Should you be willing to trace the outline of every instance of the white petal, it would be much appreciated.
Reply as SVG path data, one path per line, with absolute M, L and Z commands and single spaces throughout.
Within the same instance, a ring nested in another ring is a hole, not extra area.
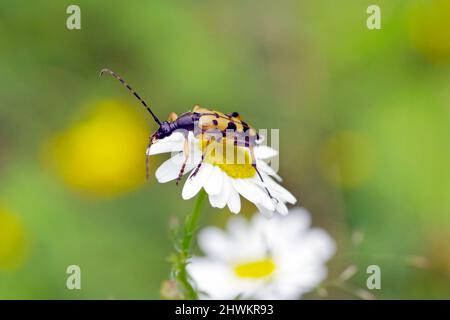
M 261 231 L 274 247 L 279 243 L 282 247 L 286 247 L 287 244 L 297 241 L 301 243 L 305 242 L 303 237 L 307 234 L 310 223 L 310 216 L 306 210 L 298 208 L 292 208 L 287 216 L 283 216 L 277 215 L 270 220 L 261 218 L 261 215 L 254 215 L 251 224 Z M 278 232 L 283 229 L 282 233 Z M 294 245 L 298 245 L 295 242 Z
M 158 168 L 155 173 L 155 176 L 158 181 L 158 182 L 163 183 L 173 180 L 177 178 L 180 166 L 173 158 L 177 157 L 176 156 L 167 160 L 161 164 Z
M 184 157 L 182 153 L 180 153 L 162 163 L 156 171 L 155 175 L 159 183 L 164 183 L 173 180 L 177 178 L 181 169 L 182 163 L 184 161 Z M 185 169 L 184 174 L 188 173 L 189 171 L 193 169 L 194 165 L 195 164 L 187 162 Z
M 274 169 L 265 162 L 260 160 L 257 160 L 257 169 L 261 171 L 268 175 L 273 176 L 277 181 L 281 182 L 282 180 L 282 179 L 274 170 Z
M 296 203 L 297 199 L 286 189 L 273 180 L 272 178 L 264 174 L 262 174 L 264 180 L 264 184 L 263 182 L 259 180 L 255 180 L 255 182 L 259 185 L 263 187 L 266 186 L 273 195 L 277 198 L 281 198 L 284 202 L 287 202 L 292 204 Z
M 276 206 L 276 211 L 280 213 L 280 214 L 285 216 L 286 215 L 288 214 L 288 209 L 287 207 L 282 201 L 278 201 L 275 206 Z
M 254 151 L 255 156 L 257 159 L 261 159 L 263 160 L 272 158 L 278 155 L 278 151 L 265 145 L 261 145 L 256 147 L 255 146 Z
M 314 228 L 309 232 L 305 246 L 310 246 L 317 256 L 317 259 L 321 259 L 321 260 L 325 261 L 331 258 L 334 254 L 336 250 L 336 245 L 333 239 L 329 235 L 328 233 L 323 230 L 318 228 Z
M 210 195 L 216 195 L 220 193 L 222 188 L 222 181 L 224 173 L 220 170 L 220 168 L 216 166 L 212 166 L 212 172 L 209 177 L 206 181 L 204 185 L 205 191 Z
M 220 194 L 216 195 L 210 195 L 208 196 L 210 204 L 213 208 L 222 208 L 226 205 L 221 206 L 222 204 L 222 199 L 221 195 L 223 194 Z
M 239 215 L 229 219 L 226 226 L 226 230 L 229 237 L 230 246 L 227 251 L 224 251 L 224 255 L 222 259 L 229 261 L 233 265 L 237 263 L 244 263 L 250 261 L 257 261 L 266 256 L 267 252 L 266 242 L 261 233 L 250 225 L 247 219 Z
M 260 204 L 256 204 L 256 208 L 257 207 L 259 212 L 266 218 L 272 218 L 274 214 L 274 212 L 273 210 L 269 210 Z
M 178 132 L 174 132 L 171 136 L 165 138 L 158 141 L 151 146 L 147 151 L 147 155 L 153 155 L 163 153 L 180 151 L 183 150 L 184 142 L 185 138 L 184 138 L 183 134 L 182 134 Z
M 232 299 L 239 295 L 238 287 L 236 287 L 231 268 L 226 264 L 207 258 L 197 258 L 195 257 L 190 259 L 190 262 L 187 266 L 187 270 L 192 280 L 194 288 L 198 290 L 202 299 Z
M 215 195 L 209 195 L 209 198 L 211 206 L 217 208 L 224 208 L 227 203 L 229 196 L 230 190 L 232 187 L 228 177 L 226 176 L 222 173 L 223 174 L 222 179 L 222 184 L 221 191 L 219 194 Z
M 232 183 L 235 188 L 243 197 L 252 202 L 256 204 L 261 204 L 269 210 L 274 211 L 275 209 L 273 202 L 265 191 L 261 190 L 261 188 L 253 183 L 251 179 L 232 179 Z
M 245 198 L 250 201 L 254 203 L 260 203 L 259 195 L 255 188 L 252 188 L 247 181 L 248 180 L 240 179 L 231 179 L 232 183 L 235 189 Z
M 229 196 L 227 204 L 231 212 L 236 214 L 240 212 L 241 206 L 241 204 L 239 194 L 234 188 L 230 186 L 229 191 Z
M 285 218 L 279 219 L 282 225 L 281 227 L 287 230 L 288 234 L 290 232 L 296 234 L 302 233 L 310 227 L 311 223 L 311 216 L 309 212 L 305 209 L 300 207 L 296 207 L 289 210 L 289 215 Z
M 199 232 L 198 237 L 198 243 L 200 248 L 204 253 L 210 257 L 215 259 L 225 261 L 222 258 L 228 249 L 231 243 L 230 240 L 229 235 L 221 229 L 214 227 L 206 227 Z
M 185 200 L 190 199 L 196 195 L 204 185 L 205 182 L 208 178 L 210 174 L 212 169 L 210 164 L 203 163 L 195 177 L 193 176 L 194 170 L 190 175 L 186 181 L 183 187 L 182 194 L 182 198 Z
M 239 242 L 240 241 L 245 241 L 249 236 L 249 224 L 246 218 L 245 218 L 241 216 L 237 216 L 230 218 L 227 222 L 226 229 L 231 238 Z

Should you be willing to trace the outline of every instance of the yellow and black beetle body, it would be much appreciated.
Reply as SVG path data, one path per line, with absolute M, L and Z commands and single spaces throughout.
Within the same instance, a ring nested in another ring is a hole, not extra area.
M 220 142 L 222 138 L 226 137 L 228 138 L 231 131 L 234 145 L 244 147 L 249 149 L 252 164 L 262 182 L 265 182 L 256 166 L 256 160 L 254 156 L 253 148 L 259 137 L 255 129 L 242 120 L 240 116 L 236 111 L 229 114 L 225 114 L 219 111 L 203 108 L 197 105 L 190 111 L 178 116 L 174 112 L 170 112 L 168 121 L 161 122 L 148 105 L 140 96 L 137 92 L 132 89 L 122 78 L 110 69 L 103 69 L 100 75 L 107 72 L 118 80 L 138 99 L 151 115 L 159 127 L 150 137 L 149 147 L 159 140 L 170 136 L 173 132 L 178 131 L 187 133 L 192 132 L 196 138 L 201 135 L 209 141 L 215 141 Z M 176 181 L 177 185 L 183 175 L 188 158 L 189 152 L 189 143 L 186 135 L 184 147 L 184 163 L 183 163 Z M 193 172 L 192 177 L 196 175 L 200 168 L 205 157 L 206 149 L 202 155 L 201 160 Z M 147 156 L 147 179 L 148 177 L 148 154 Z M 273 198 L 266 187 L 267 194 Z
M 196 137 L 200 134 L 211 136 L 215 136 L 217 141 L 217 134 L 222 135 L 224 138 L 228 131 L 234 132 L 236 144 L 248 147 L 255 144 L 259 137 L 255 129 L 242 120 L 237 112 L 232 113 L 227 115 L 221 112 L 200 107 L 201 106 L 196 105 L 191 112 L 187 112 L 179 116 L 172 112 L 169 116 L 169 121 L 165 121 L 160 124 L 160 127 L 152 136 L 155 142 L 170 135 L 177 130 L 182 129 L 193 132 Z

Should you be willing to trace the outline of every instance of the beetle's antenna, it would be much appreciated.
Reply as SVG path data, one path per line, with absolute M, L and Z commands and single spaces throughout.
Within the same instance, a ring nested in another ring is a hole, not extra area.
M 130 85 L 123 80 L 120 76 L 111 70 L 107 68 L 101 69 L 100 76 L 102 76 L 104 72 L 108 73 L 121 82 L 134 96 L 138 99 L 151 115 L 157 123 L 159 125 L 161 125 L 161 123 L 157 116 L 154 114 L 148 105 L 140 96 L 137 92 L 132 89 Z

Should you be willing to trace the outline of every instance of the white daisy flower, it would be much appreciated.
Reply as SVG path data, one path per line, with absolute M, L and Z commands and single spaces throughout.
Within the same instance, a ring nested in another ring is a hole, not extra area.
M 191 172 L 183 187 L 182 198 L 186 200 L 192 198 L 203 188 L 207 193 L 212 207 L 221 208 L 227 206 L 232 213 L 239 213 L 241 208 L 240 195 L 256 205 L 259 210 L 267 216 L 272 216 L 275 211 L 283 215 L 289 213 L 285 203 L 295 204 L 296 199 L 290 192 L 278 184 L 275 180 L 281 181 L 281 179 L 273 169 L 265 162 L 278 155 L 277 151 L 267 146 L 261 145 L 254 146 L 254 153 L 256 160 L 256 166 L 261 176 L 260 178 L 254 167 L 248 162 L 242 164 L 222 161 L 225 155 L 208 153 L 197 172 L 196 169 L 201 160 L 204 144 L 190 132 L 188 138 L 189 145 L 188 160 L 185 167 L 184 174 Z M 154 173 L 159 182 L 163 183 L 177 179 L 184 161 L 185 139 L 182 133 L 175 132 L 170 136 L 162 139 L 153 144 L 146 154 L 150 155 L 171 152 L 173 156 L 164 162 Z M 246 161 L 249 157 L 248 150 L 242 147 L 234 147 L 234 153 L 242 153 Z M 239 157 L 235 155 L 236 160 Z
M 310 215 L 304 208 L 293 208 L 287 217 L 277 216 L 271 219 L 267 219 L 257 214 L 249 221 L 239 217 L 230 218 L 226 231 L 213 227 L 209 227 L 202 230 L 199 235 L 199 245 L 206 257 L 194 257 L 190 259 L 187 269 L 194 287 L 198 290 L 201 299 L 232 299 L 236 298 L 269 299 L 298 299 L 303 294 L 313 289 L 326 278 L 327 270 L 325 263 L 331 258 L 335 251 L 335 243 L 325 231 L 320 229 L 310 228 Z

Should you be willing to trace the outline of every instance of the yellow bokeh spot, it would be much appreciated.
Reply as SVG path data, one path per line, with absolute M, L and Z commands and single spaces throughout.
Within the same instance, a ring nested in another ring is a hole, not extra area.
M 358 132 L 348 131 L 339 133 L 327 140 L 321 149 L 320 154 L 319 169 L 326 180 L 336 186 L 346 188 L 352 188 L 360 186 L 368 180 L 374 171 L 375 159 L 375 154 L 374 147 L 370 139 L 363 134 Z
M 249 278 L 256 279 L 265 278 L 271 275 L 275 270 L 276 266 L 273 260 L 269 258 L 263 259 L 255 261 L 239 264 L 234 267 L 235 274 L 241 278 Z
M 229 176 L 233 178 L 251 178 L 256 174 L 256 170 L 252 165 L 248 150 L 247 148 L 234 146 L 233 141 L 229 141 L 225 138 L 220 141 L 222 142 L 213 142 L 208 146 L 206 140 L 200 137 L 201 141 L 200 147 L 203 152 L 208 147 L 204 161 L 219 167 L 224 172 Z
M 112 101 L 108 101 L 93 106 L 92 114 L 85 120 L 76 124 L 72 127 L 54 138 L 49 145 L 48 152 L 51 163 L 57 173 L 67 185 L 75 189 L 94 196 L 113 196 L 136 188 L 145 182 L 145 154 L 149 135 L 144 116 L 136 111 L 135 107 Z
M 4 210 L 0 209 L 0 270 L 10 270 L 16 268 L 22 262 L 26 252 L 27 243 L 23 225 L 19 219 L 14 215 Z
M 450 61 L 450 1 L 446 0 L 426 0 L 412 5 L 409 15 L 409 33 L 411 41 L 415 48 L 429 60 L 435 63 L 441 63 Z

